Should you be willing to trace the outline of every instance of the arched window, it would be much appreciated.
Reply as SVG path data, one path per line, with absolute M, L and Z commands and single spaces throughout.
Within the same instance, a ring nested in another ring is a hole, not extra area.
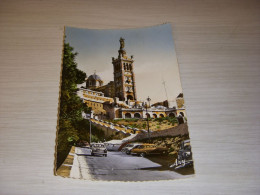
M 141 117 L 140 113 L 135 113 L 134 116 L 134 118 L 141 118 Z
M 153 114 L 153 118 L 157 118 L 157 115 L 155 114 Z
M 127 98 L 127 100 L 133 100 L 133 96 L 132 95 L 128 95 Z
M 174 113 L 170 113 L 169 116 L 170 117 L 174 118 L 175 116 L 175 114 Z
M 126 113 L 125 116 L 125 118 L 131 118 L 131 114 L 130 113 Z
M 162 118 L 165 116 L 162 114 L 159 115 L 161 119 Z

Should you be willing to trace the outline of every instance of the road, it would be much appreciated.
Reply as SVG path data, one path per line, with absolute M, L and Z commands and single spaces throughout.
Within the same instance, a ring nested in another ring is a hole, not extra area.
M 76 147 L 74 160 L 73 165 L 71 171 L 70 177 L 77 178 L 92 180 L 115 181 L 144 181 L 165 180 L 181 178 L 189 177 L 177 173 L 173 171 L 169 170 L 160 170 L 160 165 L 149 160 L 147 158 L 129 155 L 120 152 L 112 151 L 108 151 L 107 157 L 99 156 L 90 156 L 90 149 Z

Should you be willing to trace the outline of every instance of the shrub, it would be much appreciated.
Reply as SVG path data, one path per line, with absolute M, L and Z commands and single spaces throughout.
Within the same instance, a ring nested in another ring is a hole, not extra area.
M 133 124 L 128 126 L 131 128 L 137 128 L 137 125 L 135 124 Z
M 136 122 L 140 119 L 136 118 L 128 118 L 123 120 L 127 121 L 125 122 Z

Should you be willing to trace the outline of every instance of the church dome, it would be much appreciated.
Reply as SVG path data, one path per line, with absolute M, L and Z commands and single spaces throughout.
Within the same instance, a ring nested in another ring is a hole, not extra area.
M 99 75 L 96 75 L 94 72 L 94 74 L 89 76 L 86 80 L 86 87 L 90 89 L 95 89 L 95 88 L 103 86 L 103 81 Z
M 100 76 L 95 74 L 91 75 L 88 77 L 88 79 L 93 80 L 102 80 Z

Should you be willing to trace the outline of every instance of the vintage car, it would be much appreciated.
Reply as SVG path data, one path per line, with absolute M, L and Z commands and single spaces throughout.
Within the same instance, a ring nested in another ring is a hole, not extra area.
M 102 143 L 91 143 L 90 148 L 91 154 L 92 156 L 97 155 L 102 155 L 106 157 L 107 157 L 107 150 L 104 144 Z
M 180 149 L 178 152 L 178 156 L 176 160 L 175 159 L 175 163 L 170 166 L 171 168 L 178 169 L 186 167 L 191 166 L 193 165 L 192 154 L 191 149 L 190 140 L 185 140 L 181 142 Z
M 121 152 L 125 153 L 129 155 L 131 152 L 131 150 L 135 147 L 142 144 L 138 143 L 130 143 L 128 144 L 124 147 L 122 148 Z
M 108 151 L 118 151 L 118 150 L 123 143 L 122 140 L 109 140 L 111 141 L 104 142 L 105 146 L 106 147 Z
M 159 147 L 154 144 L 140 144 L 142 145 L 138 145 L 133 148 L 130 153 L 133 154 L 139 155 L 139 156 L 143 157 L 147 155 L 164 155 L 168 154 L 168 149 L 165 147 Z

